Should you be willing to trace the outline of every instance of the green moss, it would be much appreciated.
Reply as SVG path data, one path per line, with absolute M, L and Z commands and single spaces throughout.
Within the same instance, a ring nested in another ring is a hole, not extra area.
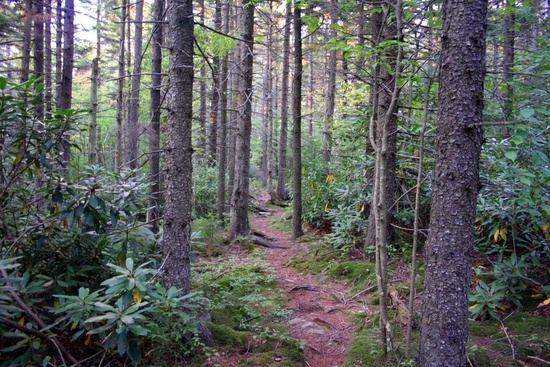
M 508 327 L 508 333 L 516 345 L 518 352 L 519 359 L 525 359 L 529 356 L 536 356 L 546 360 L 550 359 L 550 320 L 524 312 L 519 312 L 508 317 L 504 322 L 505 326 Z
M 474 367 L 491 367 L 491 361 L 487 349 L 478 346 L 474 344 L 467 345 L 467 355 L 470 365 Z
M 219 324 L 207 323 L 207 327 L 212 333 L 215 340 L 219 345 L 224 346 L 236 347 L 240 348 L 244 348 L 251 333 L 241 331 L 237 331 L 228 326 Z
M 348 262 L 343 262 L 336 265 L 329 272 L 334 276 L 343 278 L 352 284 L 357 285 L 362 285 L 369 281 L 373 282 L 375 279 L 375 275 L 374 266 L 368 263 L 357 261 L 346 261 Z
M 273 218 L 271 221 L 271 228 L 279 232 L 291 232 L 292 230 L 292 225 L 291 216 L 287 216 L 286 214 L 281 217 L 277 218 Z
M 489 337 L 494 335 L 499 332 L 499 325 L 494 321 L 488 321 L 482 322 L 470 321 L 468 326 L 469 332 L 472 336 L 485 337 Z
M 364 329 L 361 331 L 356 333 L 353 338 L 351 346 L 347 353 L 345 367 L 359 366 L 382 366 L 383 356 L 379 345 L 373 330 L 371 329 Z

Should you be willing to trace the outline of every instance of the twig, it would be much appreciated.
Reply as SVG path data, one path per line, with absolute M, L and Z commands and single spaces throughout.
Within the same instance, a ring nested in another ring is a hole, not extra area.
M 290 288 L 290 292 L 300 290 L 318 291 L 319 291 L 320 287 L 311 285 L 300 285 L 296 286 L 291 289 Z
M 340 329 L 335 326 L 327 321 L 322 319 L 318 317 L 315 317 L 314 320 L 327 325 L 331 327 L 333 329 L 339 331 Z
M 8 291 L 13 299 L 33 321 L 42 329 L 47 328 L 47 325 L 30 309 L 16 293 L 13 287 L 11 285 L 8 287 Z M 79 362 L 59 343 L 55 337 L 49 337 L 45 334 L 41 333 L 44 337 L 56 346 L 74 365 L 79 365 Z M 4 278 L 8 278 L 8 275 L 5 269 L 2 269 L 1 273 Z M 0 319 L 0 322 L 12 322 L 12 321 L 4 319 Z M 30 330 L 35 330 L 24 327 Z M 14 323 L 18 325 L 20 324 Z
M 43 340 L 51 343 L 57 350 L 59 354 L 62 361 L 63 365 L 67 365 L 63 356 L 65 355 L 73 364 L 78 365 L 79 363 L 56 339 L 45 334 L 38 330 L 33 329 L 8 319 L 0 319 L 0 323 L 2 323 L 8 326 L 38 337 Z
M 528 356 L 527 358 L 536 360 L 545 364 L 550 365 L 550 362 L 535 356 Z
M 369 287 L 355 294 L 355 295 L 348 299 L 348 301 L 352 301 L 357 297 L 362 294 L 372 290 L 373 288 L 374 290 L 377 286 L 375 285 L 370 287 Z
M 513 343 L 508 333 L 507 328 L 502 321 L 503 320 L 499 320 L 502 326 L 502 330 L 503 330 L 508 341 L 510 345 L 512 352 L 512 356 L 515 361 L 517 358 L 517 352 Z

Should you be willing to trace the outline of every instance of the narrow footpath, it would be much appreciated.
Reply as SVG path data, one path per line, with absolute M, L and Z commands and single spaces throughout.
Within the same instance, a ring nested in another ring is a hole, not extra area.
M 286 234 L 271 229 L 271 219 L 284 215 L 282 211 L 273 211 L 268 215 L 255 215 L 251 223 L 253 229 L 268 236 L 273 244 L 287 248 L 265 249 L 269 262 L 277 277 L 279 286 L 287 294 L 287 308 L 293 312 L 289 317 L 288 325 L 291 331 L 291 336 L 303 342 L 305 347 L 306 366 L 315 367 L 343 367 L 345 360 L 345 355 L 351 343 L 351 338 L 353 331 L 353 325 L 345 319 L 345 312 L 351 307 L 358 305 L 354 302 L 347 303 L 346 299 L 352 288 L 341 282 L 336 282 L 327 276 L 315 277 L 308 273 L 303 274 L 299 273 L 293 268 L 288 266 L 289 260 L 298 255 L 306 254 L 308 250 L 305 245 L 289 240 Z M 269 197 L 260 197 L 260 204 L 264 205 Z

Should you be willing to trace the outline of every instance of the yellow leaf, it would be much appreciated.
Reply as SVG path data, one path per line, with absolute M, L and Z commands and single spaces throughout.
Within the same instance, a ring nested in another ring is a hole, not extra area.
M 470 305 L 469 309 L 472 310 L 478 306 L 478 304 L 475 304 L 471 306 Z
M 87 347 L 90 343 L 91 341 L 92 334 L 88 334 L 86 339 L 84 343 Z
M 499 238 L 500 229 L 497 228 L 497 229 L 494 234 L 494 242 L 498 242 Z
M 501 238 L 505 241 L 507 241 L 507 236 L 504 228 L 501 228 L 500 230 L 500 234 Z
M 32 166 L 32 168 L 36 176 L 40 177 L 38 178 L 43 178 L 43 174 L 42 173 L 36 166 Z
M 133 294 L 133 299 L 136 304 L 138 304 L 142 302 L 142 297 L 137 289 L 134 289 Z
M 550 298 L 548 299 L 547 299 L 541 303 L 545 304 L 543 305 L 550 305 Z
M 325 206 L 324 211 L 327 212 L 329 207 L 330 202 L 327 202 Z
M 25 324 L 25 317 L 23 317 L 18 320 L 18 324 L 23 325 Z
M 326 181 L 327 182 L 329 182 L 330 183 L 334 181 L 335 180 L 334 175 L 330 174 L 328 176 L 327 174 Z
M 16 157 L 13 163 L 13 167 L 19 166 L 18 165 L 21 161 L 23 157 L 23 153 L 19 153 Z
M 352 242 L 355 246 L 356 243 L 356 240 L 358 240 L 354 237 L 352 241 Z
M 361 212 L 364 212 L 365 210 L 365 205 L 363 205 L 361 209 Z
M 355 209 L 358 210 L 359 210 L 360 207 L 358 203 L 355 205 Z

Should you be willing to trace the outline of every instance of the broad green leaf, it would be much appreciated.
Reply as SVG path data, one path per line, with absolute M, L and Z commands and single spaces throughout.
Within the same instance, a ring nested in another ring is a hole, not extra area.
M 525 108 L 520 111 L 521 116 L 527 119 L 534 115 L 535 111 L 533 108 Z
M 504 153 L 505 157 L 511 160 L 511 161 L 515 161 L 517 159 L 517 155 L 518 156 L 516 151 L 509 151 Z
M 529 186 L 531 186 L 532 182 L 532 180 L 530 178 L 523 175 L 519 177 L 519 180 L 523 183 Z

